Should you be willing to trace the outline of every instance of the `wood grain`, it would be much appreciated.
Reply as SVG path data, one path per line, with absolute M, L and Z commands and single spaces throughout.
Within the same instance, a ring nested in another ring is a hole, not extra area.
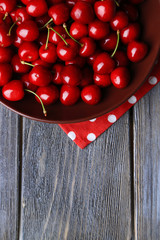
M 19 119 L 17 115 L 12 113 L 8 110 L 1 106 L 0 107 L 0 164 L 0 240 L 18 240 L 18 210 L 19 188 L 19 182 L 18 184 L 19 176 L 19 154 L 20 156 L 19 147 L 19 136 L 18 132 L 19 126 Z
M 135 106 L 134 111 L 134 181 L 134 200 L 135 212 L 134 216 L 135 220 L 135 240 L 155 240 L 160 239 L 160 85 L 157 86 L 148 94 Z
M 92 240 L 127 240 L 131 239 L 132 233 L 131 200 L 131 169 L 129 117 L 129 112 L 99 138 L 85 149 L 81 150 L 73 143 L 57 125 L 44 124 L 24 119 L 23 124 L 23 148 L 22 191 L 21 218 L 20 239 L 26 240 L 30 239 L 35 240 L 80 240 L 85 239 Z

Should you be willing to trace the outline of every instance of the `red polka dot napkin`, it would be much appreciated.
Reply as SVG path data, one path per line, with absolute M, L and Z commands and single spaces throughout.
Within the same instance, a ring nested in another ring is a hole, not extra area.
M 113 111 L 102 116 L 91 120 L 79 123 L 65 124 L 61 124 L 59 125 L 72 140 L 82 149 L 84 148 L 93 141 L 113 124 L 126 112 L 138 101 L 156 85 L 160 82 L 160 58 L 159 60 L 156 64 L 150 76 L 139 90 L 124 103 Z

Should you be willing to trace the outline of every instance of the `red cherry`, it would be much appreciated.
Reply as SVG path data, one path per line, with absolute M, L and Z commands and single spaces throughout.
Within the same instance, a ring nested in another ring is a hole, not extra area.
M 51 67 L 51 64 L 48 63 L 39 58 L 39 59 L 36 60 L 31 63 L 35 66 L 39 65 L 44 67 L 49 68 Z
M 70 33 L 73 38 L 77 40 L 81 39 L 82 38 L 87 36 L 88 34 L 88 29 L 87 25 L 77 22 L 73 22 L 70 27 Z
M 111 21 L 110 23 L 111 27 L 114 31 L 121 30 L 128 25 L 128 17 L 126 13 L 122 11 L 117 11 L 116 15 L 115 16 Z
M 31 17 L 27 12 L 25 7 L 20 7 L 22 8 L 18 8 L 14 11 L 15 12 L 10 14 L 14 23 L 15 21 L 17 25 L 19 25 L 23 22 L 27 20 L 31 20 L 32 19 Z
M 94 7 L 95 13 L 96 15 L 101 21 L 106 22 L 110 22 L 111 20 L 115 15 L 116 9 L 116 5 L 114 0 L 106 0 L 102 1 L 99 1 L 95 2 Z
M 101 52 L 98 48 L 98 50 L 94 50 L 96 51 L 91 55 L 89 56 L 87 60 L 88 64 L 92 66 L 96 58 L 99 54 Z
M 145 43 L 136 41 L 132 41 L 134 42 L 129 43 L 127 49 L 127 55 L 128 57 L 131 62 L 138 62 L 142 60 L 146 55 L 148 51 L 148 47 Z
M 114 60 L 116 61 L 116 66 L 119 67 L 124 67 L 128 65 L 129 63 L 129 62 L 126 52 L 118 50 L 117 50 L 114 56 Z
M 65 62 L 65 65 L 73 64 L 79 66 L 77 67 L 83 68 L 86 63 L 86 58 L 82 57 L 78 55 L 72 60 L 68 61 Z
M 36 94 L 40 97 L 43 102 L 44 105 L 49 105 L 54 103 L 58 100 L 59 96 L 59 92 L 56 86 L 52 85 L 48 85 L 50 86 L 43 87 L 39 87 L 36 92 Z M 39 103 L 41 101 L 36 97 L 36 99 Z
M 104 53 L 100 53 L 96 58 L 93 64 L 93 68 L 94 72 L 101 74 L 104 74 L 111 73 L 115 67 L 115 62 L 110 56 L 108 53 L 102 52 Z
M 23 76 L 22 74 L 21 80 L 23 83 L 25 88 L 30 90 L 34 92 L 36 91 L 38 87 L 31 83 L 29 79 L 29 74 L 24 74 Z
M 66 43 L 63 41 L 59 42 L 57 46 L 57 54 L 60 59 L 64 61 L 69 61 L 75 58 L 78 52 L 78 44 L 76 42 L 71 39 L 66 39 Z M 66 44 L 67 42 L 67 46 Z
M 130 42 L 135 40 L 139 37 L 140 33 L 140 25 L 137 23 L 132 23 L 134 24 L 129 24 L 128 26 L 121 30 L 120 34 L 121 40 L 124 44 L 128 44 Z
M 7 12 L 4 16 L 4 14 L 0 12 L 0 24 L 3 23 L 5 23 L 9 25 L 10 27 L 12 23 L 12 20 L 10 16 L 10 14 L 9 16 Z
M 39 17 L 47 13 L 48 9 L 48 8 L 47 4 L 45 0 L 33 0 L 29 2 L 26 7 L 26 12 L 27 10 L 28 14 L 34 17 Z
M 38 27 L 41 28 L 50 20 L 50 16 L 49 18 L 48 14 L 45 14 L 45 15 L 38 17 L 34 20 L 36 21 Z
M 80 90 L 79 88 L 75 86 L 63 85 L 60 91 L 60 99 L 61 103 L 67 106 L 69 106 L 73 105 L 79 100 L 80 96 Z
M 96 48 L 96 44 L 94 40 L 92 38 L 88 37 L 85 37 L 81 39 L 80 42 L 82 46 L 81 47 L 79 51 L 79 55 L 83 57 L 88 57 L 90 56 L 95 52 Z
M 110 76 L 109 74 L 101 75 L 96 73 L 95 72 L 93 77 L 94 79 L 94 83 L 100 87 L 107 87 L 111 85 L 111 81 Z
M 8 82 L 4 87 L 3 85 L 2 91 L 3 97 L 8 100 L 11 101 L 18 101 L 22 99 L 23 99 L 24 95 L 23 83 L 19 80 L 14 80 L 10 82 Z
M 84 87 L 89 85 L 93 83 L 93 72 L 91 68 L 87 67 L 83 69 L 83 75 L 80 83 L 79 86 L 83 88 Z
M 130 21 L 135 22 L 138 18 L 138 14 L 139 16 L 137 8 L 133 5 L 128 3 L 126 3 L 122 5 L 123 10 L 125 11 L 128 16 Z
M 31 1 L 33 0 L 21 0 L 22 3 L 26 5 Z
M 111 32 L 109 35 L 104 38 L 105 39 L 100 40 L 100 45 L 103 50 L 108 51 L 113 51 L 115 49 L 117 42 L 117 34 L 115 32 Z
M 55 25 L 60 25 L 68 21 L 69 17 L 69 9 L 67 5 L 63 3 L 59 3 L 61 4 L 56 4 L 51 7 L 48 12 L 49 16 L 52 18 Z
M 10 13 L 16 6 L 16 2 L 18 1 L 15 0 L 0 0 L 0 12 L 4 14 L 6 13 Z
M 29 74 L 29 79 L 31 83 L 37 86 L 41 87 L 46 86 L 51 82 L 53 77 L 51 72 L 44 67 L 39 65 L 38 65 L 34 67 L 33 68 Z
M 58 64 L 54 64 L 52 69 L 53 71 L 53 81 L 52 79 L 53 83 L 54 83 L 58 85 L 61 85 L 63 82 L 61 76 L 61 72 L 64 66 L 65 65 L 60 64 L 56 63 Z
M 94 105 L 99 103 L 101 99 L 101 92 L 100 88 L 96 85 L 92 84 L 94 85 L 91 85 L 84 87 L 81 93 L 81 97 L 84 102 L 90 105 Z
M 17 34 L 22 40 L 27 41 L 32 41 L 36 40 L 39 36 L 39 30 L 36 23 L 35 22 L 31 20 L 28 20 L 24 22 L 19 25 L 16 32 L 17 32 Z
M 48 63 L 55 63 L 57 58 L 56 48 L 55 45 L 54 45 L 51 43 L 49 43 L 46 49 L 46 44 L 42 45 L 40 49 L 39 50 L 39 55 L 42 60 Z
M 21 44 L 19 48 L 18 52 L 20 59 L 27 62 L 31 62 L 36 60 L 37 58 L 38 60 L 39 55 L 39 51 L 38 47 L 35 43 L 31 42 L 25 42 Z
M 119 67 L 115 69 L 111 74 L 111 81 L 113 85 L 117 88 L 124 88 L 129 84 L 130 80 L 130 74 L 128 69 L 124 67 Z
M 12 68 L 10 64 L 5 63 L 1 63 L 0 66 L 0 86 L 3 86 L 11 80 L 12 76 Z
M 47 38 L 47 31 L 41 31 L 38 39 L 37 40 L 38 44 L 41 46 L 45 44 L 46 44 Z
M 102 39 L 108 35 L 110 30 L 109 29 L 109 24 L 101 21 L 97 19 L 95 20 L 89 24 L 89 36 L 94 39 L 98 40 Z
M 81 71 L 79 67 L 75 65 L 66 65 L 68 66 L 64 66 L 60 74 L 61 78 L 63 82 L 63 84 L 72 85 L 70 86 L 75 86 L 79 85 L 80 81 L 81 81 L 82 77 Z
M 73 8 L 77 1 L 78 0 L 66 0 L 67 7 L 68 6 L 71 10 Z
M 0 26 L 0 46 L 3 47 L 7 47 L 11 45 L 13 41 L 13 37 L 8 34 L 9 33 L 9 29 L 10 29 L 9 25 L 8 25 L 4 23 L 3 22 Z
M 54 26 L 54 29 L 56 32 L 52 31 L 50 31 L 49 40 L 50 42 L 56 45 L 60 42 L 63 40 L 57 35 L 59 34 L 55 33 L 58 32 L 65 40 L 67 36 L 67 35 L 64 28 L 61 26 Z
M 74 7 L 73 7 L 71 12 L 71 16 L 73 20 L 83 24 L 87 24 L 91 23 L 94 19 L 94 11 L 91 4 L 87 3 L 88 2 L 80 1 L 82 2 L 77 2 Z
M 15 57 L 13 57 L 11 62 L 12 66 L 14 72 L 19 73 L 28 73 L 30 69 L 30 66 L 26 65 L 21 63 L 21 59 L 19 57 L 17 53 L 16 55 L 13 56 Z
M 0 47 L 0 63 L 7 63 L 11 62 L 11 60 L 13 56 L 13 50 L 10 48 L 9 47 L 7 48 Z

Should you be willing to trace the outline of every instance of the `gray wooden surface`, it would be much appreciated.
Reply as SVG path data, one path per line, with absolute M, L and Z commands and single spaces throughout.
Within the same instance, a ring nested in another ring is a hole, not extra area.
M 40 123 L 19 117 L 0 105 L 0 229 L 0 240 L 106 240 L 160 240 L 160 193 L 159 189 L 160 183 L 160 85 L 158 85 L 107 131 L 85 149 L 81 150 L 74 144 L 58 126 Z

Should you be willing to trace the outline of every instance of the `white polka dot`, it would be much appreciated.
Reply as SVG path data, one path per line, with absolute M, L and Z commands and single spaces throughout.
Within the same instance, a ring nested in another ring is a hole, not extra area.
M 76 136 L 76 134 L 72 131 L 71 130 L 68 134 L 68 138 L 69 137 L 73 140 L 75 140 Z
M 149 81 L 150 84 L 153 85 L 157 84 L 158 80 L 156 77 L 152 76 L 151 76 L 148 81 Z
M 91 122 L 95 122 L 96 120 L 96 118 L 89 120 Z
M 111 124 L 112 123 L 116 122 L 117 119 L 115 115 L 110 115 L 108 116 L 108 120 Z
M 137 102 L 137 98 L 134 96 L 133 96 L 129 98 L 128 101 L 130 104 L 135 104 Z
M 93 141 L 96 139 L 96 135 L 93 133 L 91 133 L 87 135 L 87 139 L 92 142 Z

